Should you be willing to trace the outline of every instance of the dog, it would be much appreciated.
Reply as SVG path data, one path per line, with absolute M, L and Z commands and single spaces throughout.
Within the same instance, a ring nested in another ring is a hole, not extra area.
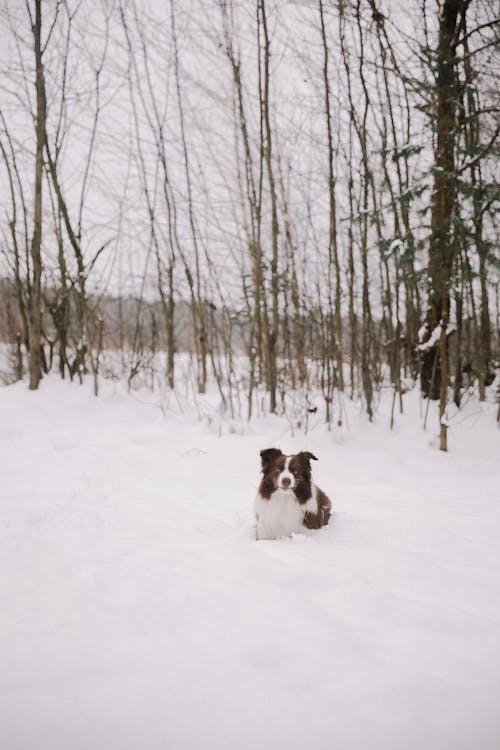
M 318 460 L 311 452 L 303 452 L 293 455 L 285 455 L 277 448 L 269 448 L 260 452 L 263 475 L 255 502 L 257 540 L 274 539 L 309 530 L 318 529 L 328 524 L 331 511 L 331 502 L 325 493 L 311 481 L 311 460 Z

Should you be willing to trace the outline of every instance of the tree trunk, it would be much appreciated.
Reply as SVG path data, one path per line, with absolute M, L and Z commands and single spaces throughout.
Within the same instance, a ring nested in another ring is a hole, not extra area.
M 270 411 L 275 413 L 277 404 L 277 353 L 276 349 L 278 336 L 279 312 L 278 254 L 278 236 L 279 232 L 276 191 L 273 166 L 272 143 L 272 133 L 270 119 L 270 41 L 268 32 L 265 0 L 260 0 L 259 4 L 264 38 L 264 57 L 263 61 L 264 71 L 262 106 L 265 132 L 264 147 L 265 158 L 271 204 L 271 237 L 272 251 L 270 267 L 271 271 L 271 325 L 267 337 L 267 360 L 268 386 L 270 394 Z
M 37 390 L 41 377 L 41 286 L 42 264 L 41 254 L 42 232 L 42 189 L 43 167 L 43 151 L 45 138 L 46 106 L 43 65 L 42 60 L 41 31 L 42 21 L 41 0 L 35 0 L 35 20 L 32 29 L 34 39 L 36 74 L 36 102 L 37 106 L 36 123 L 36 151 L 35 174 L 34 215 L 34 228 L 31 246 L 31 255 L 33 267 L 33 277 L 31 293 L 29 337 L 30 345 L 29 359 L 30 389 Z
M 431 213 L 431 231 L 428 272 L 431 284 L 427 313 L 427 333 L 428 339 L 440 324 L 441 328 L 438 346 L 434 347 L 433 357 L 437 358 L 435 370 L 435 386 L 439 390 L 440 450 L 447 451 L 447 427 L 444 421 L 447 399 L 449 368 L 447 338 L 450 309 L 450 285 L 454 253 L 451 222 L 455 198 L 455 170 L 454 157 L 455 135 L 455 119 L 457 96 L 454 61 L 458 13 L 465 13 L 468 2 L 461 0 L 445 0 L 441 11 L 437 57 L 437 81 L 436 86 L 437 108 L 437 142 L 434 166 L 434 188 Z M 438 395 L 427 390 L 426 396 L 432 398 Z
M 330 98 L 329 61 L 329 51 L 325 27 L 323 0 L 319 0 L 319 9 L 323 56 L 323 77 L 325 113 L 327 136 L 328 170 L 329 211 L 328 276 L 328 298 L 332 325 L 329 334 L 331 341 L 331 353 L 336 361 L 335 369 L 337 376 L 337 384 L 340 390 L 344 389 L 343 368 L 342 323 L 340 270 L 337 236 L 336 179 L 334 165 L 334 154 Z M 335 276 L 335 286 L 334 303 L 332 299 L 332 268 Z

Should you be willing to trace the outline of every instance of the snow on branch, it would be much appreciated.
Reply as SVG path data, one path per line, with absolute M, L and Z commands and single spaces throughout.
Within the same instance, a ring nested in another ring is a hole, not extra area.
M 443 326 L 441 320 L 435 327 L 427 340 L 418 345 L 418 349 L 421 351 L 425 351 L 434 347 L 438 343 Z M 427 325 L 422 325 L 418 332 L 418 338 L 421 342 L 427 330 Z M 448 336 L 455 331 L 455 327 L 451 324 L 448 324 L 446 328 L 446 336 Z

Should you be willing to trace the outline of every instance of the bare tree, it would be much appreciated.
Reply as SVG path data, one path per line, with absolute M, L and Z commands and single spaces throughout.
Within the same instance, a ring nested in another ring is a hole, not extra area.
M 34 226 L 31 247 L 32 269 L 33 276 L 31 286 L 29 324 L 29 359 L 30 389 L 34 390 L 38 388 L 41 376 L 41 302 L 42 258 L 42 192 L 43 170 L 43 156 L 46 132 L 46 100 L 43 61 L 42 32 L 42 5 L 41 0 L 35 0 L 35 11 L 34 15 L 28 2 L 26 6 L 30 21 L 34 44 L 36 80 L 36 148 L 34 194 Z

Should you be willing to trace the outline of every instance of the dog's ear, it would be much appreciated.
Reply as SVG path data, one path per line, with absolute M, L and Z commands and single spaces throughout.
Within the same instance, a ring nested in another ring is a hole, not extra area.
M 306 463 L 309 467 L 310 465 L 310 461 L 313 460 L 318 460 L 316 456 L 310 452 L 306 451 L 305 452 L 301 452 L 297 454 L 297 458 L 304 463 Z
M 283 455 L 281 450 L 274 448 L 271 448 L 260 451 L 260 455 L 262 464 L 262 469 L 265 471 L 276 457 Z

